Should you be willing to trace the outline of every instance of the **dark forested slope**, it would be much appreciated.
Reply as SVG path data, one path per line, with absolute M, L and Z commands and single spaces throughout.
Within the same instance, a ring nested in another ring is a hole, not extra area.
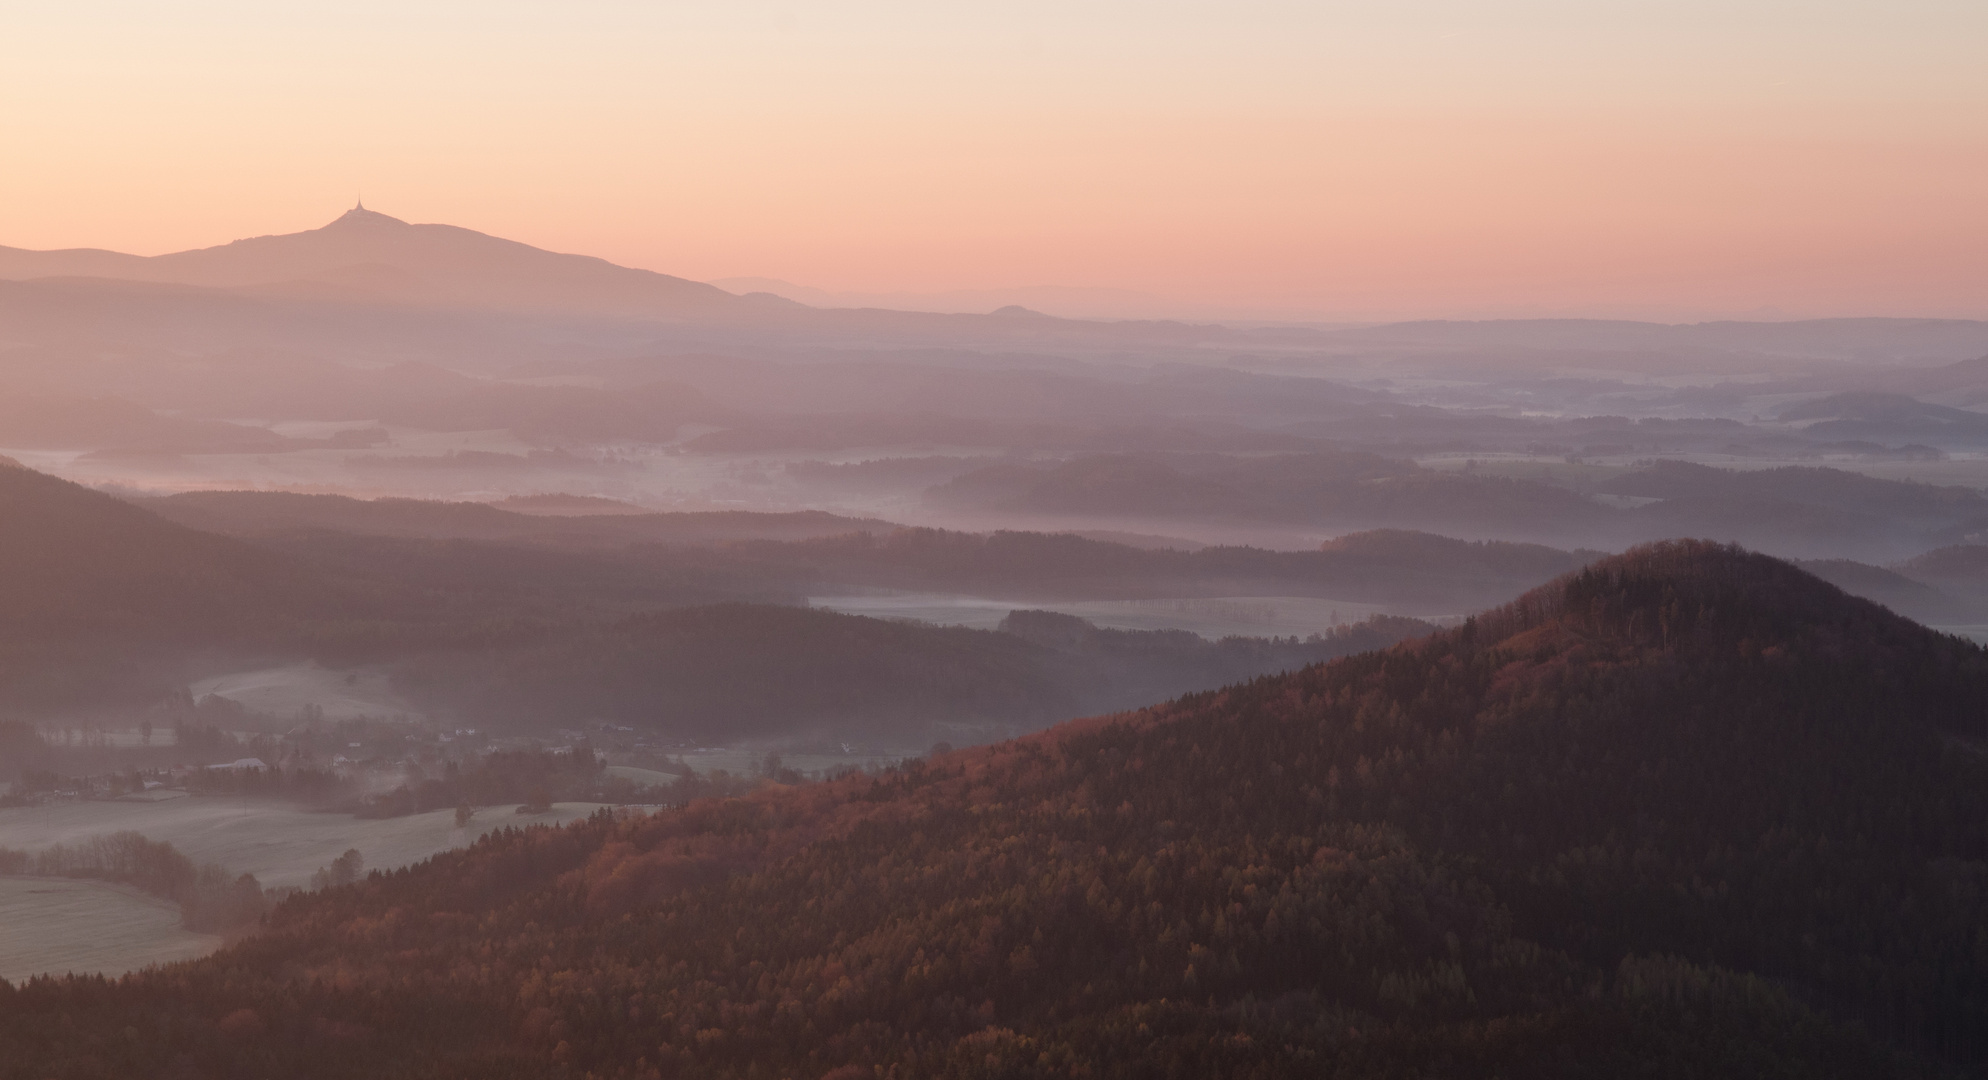
M 557 520 L 533 543 L 354 533 L 316 528 L 276 529 L 248 540 L 203 532 L 73 483 L 12 465 L 0 468 L 0 707 L 35 709 L 149 706 L 205 671 L 310 658 L 331 664 L 392 663 L 404 687 L 439 716 L 516 729 L 609 721 L 691 738 L 787 737 L 831 731 L 929 744 L 937 724 L 954 740 L 1012 733 L 1089 712 L 1127 707 L 1396 641 L 1430 627 L 1399 618 L 1351 627 L 1318 639 L 1205 641 L 1191 634 L 1093 632 L 1082 647 L 1052 649 L 1011 634 L 896 623 L 794 607 L 820 572 L 794 545 L 768 541 L 730 546 L 616 545 L 573 525 L 587 541 L 562 542 Z M 462 504 L 367 502 L 324 496 L 281 496 L 272 499 L 154 500 L 151 504 L 294 510 L 298 522 L 372 515 L 376 524 L 541 523 L 544 519 Z M 647 530 L 621 535 L 779 535 L 853 521 L 823 515 L 685 514 L 589 519 Z
M 799 607 L 732 603 L 650 612 L 596 624 L 574 625 L 524 641 L 414 655 L 395 664 L 397 687 L 432 714 L 510 730 L 607 722 L 685 739 L 726 741 L 744 738 L 854 736 L 922 747 L 936 740 L 981 741 L 1096 712 L 1155 702 L 1188 692 L 1394 643 L 1433 629 L 1417 619 L 1377 618 L 1304 640 L 1235 638 L 1212 642 L 1185 631 L 1106 631 L 1078 618 L 1045 612 L 1012 613 L 1000 632 L 875 619 Z
M 182 633 L 210 632 L 220 624 L 252 625 L 261 620 L 293 616 L 303 608 L 326 605 L 333 596 L 327 585 L 289 558 L 174 524 L 111 497 L 0 459 L 0 627 L 8 634 L 55 635 L 131 631 L 170 625 Z
M 1988 771 L 1981 752 L 1988 665 L 1978 647 L 1931 633 L 1784 564 L 1733 550 L 1680 542 L 1609 559 L 1455 631 L 1358 657 L 863 777 L 660 814 L 500 835 L 426 865 L 287 903 L 260 936 L 206 960 L 122 980 L 47 980 L 0 993 L 0 1077 L 191 1076 L 729 1077 L 1916 1076 L 1977 1074 L 1988 1053 Z
M 172 658 L 201 649 L 261 644 L 297 636 L 300 620 L 365 617 L 379 613 L 386 598 L 350 582 L 332 581 L 291 557 L 173 524 L 117 499 L 0 459 L 0 705 L 69 705 L 133 697 L 153 698 L 173 684 Z

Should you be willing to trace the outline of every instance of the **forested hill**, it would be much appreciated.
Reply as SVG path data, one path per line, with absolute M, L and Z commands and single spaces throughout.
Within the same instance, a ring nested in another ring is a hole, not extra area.
M 121 981 L 42 981 L 0 995 L 0 1077 L 134 1076 L 775 1077 L 1968 1076 L 1988 1064 L 1988 660 L 1977 647 L 1927 631 L 1775 560 L 1708 545 L 1674 542 L 1607 559 L 1454 631 L 1285 675 L 867 776 L 643 817 L 503 834 L 419 867 L 288 903 L 261 936 L 206 960 Z
M 201 674 L 311 659 L 337 665 L 378 663 L 434 717 L 525 731 L 609 722 L 685 738 L 814 737 L 980 741 L 1109 708 L 1125 707 L 1385 644 L 1431 629 L 1415 620 L 1380 618 L 1301 641 L 1236 638 L 1213 643 L 1184 632 L 1128 632 L 1087 627 L 1072 641 L 1044 644 L 1017 634 L 898 623 L 777 604 L 716 603 L 739 598 L 793 600 L 797 575 L 707 549 L 668 549 L 669 557 L 519 544 L 299 531 L 281 545 L 202 532 L 78 484 L 0 463 L 0 715 L 76 708 L 139 709 L 179 691 Z M 782 528 L 828 515 L 678 515 L 698 528 Z M 474 506 L 465 515 L 537 519 Z M 313 508 L 331 496 L 295 496 Z
M 224 625 L 238 629 L 333 606 L 336 591 L 291 558 L 168 522 L 112 497 L 0 458 L 0 627 L 1 637 L 156 632 L 165 627 L 180 635 L 209 633 Z

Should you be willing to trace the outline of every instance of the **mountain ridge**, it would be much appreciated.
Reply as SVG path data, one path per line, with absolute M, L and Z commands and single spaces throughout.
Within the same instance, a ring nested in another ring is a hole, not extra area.
M 0 278 L 95 277 L 212 288 L 263 289 L 306 283 L 349 287 L 355 274 L 363 280 L 369 267 L 392 270 L 392 281 L 376 281 L 381 295 L 400 300 L 530 311 L 550 308 L 608 314 L 656 316 L 721 313 L 752 304 L 712 286 L 651 271 L 619 266 L 598 257 L 553 252 L 453 225 L 412 223 L 357 207 L 318 229 L 245 238 L 215 246 L 146 257 L 84 249 L 44 252 L 0 247 Z
M 198 1075 L 449 1076 L 1093 1076 L 1653 1075 L 1962 1076 L 1988 1062 L 1988 959 L 1969 945 L 1988 910 L 1988 765 L 1950 740 L 1979 738 L 1988 665 L 1981 648 L 1925 630 L 1778 561 L 1713 544 L 1675 541 L 1603 560 L 1456 629 L 1403 645 L 873 774 L 554 830 L 511 831 L 415 868 L 287 903 L 261 935 L 210 959 L 107 984 L 46 979 L 5 994 L 0 1034 L 22 1076 L 95 1068 L 157 1075 L 162 1059 Z
M 1645 348 L 1659 339 L 1708 354 L 1724 352 L 1851 357 L 1874 355 L 1951 363 L 1978 357 L 1988 342 L 1988 321 L 1854 317 L 1767 323 L 1720 321 L 1675 324 L 1599 319 L 1412 320 L 1360 325 L 1307 325 L 1237 330 L 1201 319 L 1056 317 L 1019 320 L 979 313 L 813 306 L 762 290 L 740 296 L 713 285 L 578 254 L 558 253 L 459 226 L 411 223 L 358 206 L 316 229 L 243 238 L 217 245 L 148 257 L 92 248 L 37 250 L 0 246 L 0 280 L 99 279 L 194 285 L 293 300 L 352 301 L 376 298 L 420 305 L 671 321 L 788 324 L 798 320 L 817 333 L 865 335 L 882 331 L 912 335 L 967 332 L 994 340 L 1031 340 L 1050 334 L 1102 340 L 1133 339 L 1180 344 L 1206 338 L 1240 341 L 1389 346 L 1440 352 L 1516 346 L 1580 352 Z M 381 238 L 402 242 L 397 257 Z M 738 279 L 745 287 L 765 282 Z

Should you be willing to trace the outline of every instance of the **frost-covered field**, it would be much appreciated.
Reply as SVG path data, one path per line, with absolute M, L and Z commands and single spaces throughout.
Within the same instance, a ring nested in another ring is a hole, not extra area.
M 215 862 L 236 873 L 253 873 L 265 887 L 307 886 L 311 874 L 350 848 L 359 849 L 368 869 L 390 869 L 412 864 L 451 847 L 462 845 L 496 827 L 559 824 L 586 816 L 598 808 L 596 804 L 563 803 L 540 815 L 516 814 L 512 805 L 481 809 L 465 831 L 455 829 L 453 809 L 380 820 L 358 819 L 346 814 L 314 813 L 278 800 L 191 796 L 154 802 L 86 801 L 0 809 L 0 846 L 32 851 L 58 843 L 74 843 L 105 832 L 136 831 L 155 841 L 169 842 L 197 862 Z
M 507 825 L 560 824 L 592 814 L 597 804 L 559 804 L 542 814 L 517 814 L 513 805 L 480 810 L 465 830 L 455 828 L 453 809 L 384 820 L 364 820 L 341 814 L 310 813 L 284 802 L 188 796 L 155 802 L 86 801 L 0 809 L 0 846 L 31 851 L 111 832 L 132 831 L 172 844 L 198 862 L 215 862 L 236 873 L 254 873 L 265 887 L 308 886 L 310 875 L 350 848 L 360 850 L 366 869 L 393 869 L 414 863 Z M 35 974 L 72 971 L 116 974 L 153 964 L 203 955 L 220 945 L 221 938 L 182 930 L 178 905 L 128 888 L 96 882 L 34 877 L 0 877 L 0 977 L 13 981 Z
M 178 905 L 125 887 L 96 882 L 32 877 L 0 877 L 0 977 L 14 982 L 35 974 L 68 972 L 117 974 L 150 965 L 197 957 L 219 946 L 221 938 L 182 930 Z
M 390 690 L 384 673 L 376 669 L 328 670 L 310 662 L 216 676 L 192 684 L 188 690 L 197 700 L 211 694 L 236 701 L 253 713 L 284 718 L 296 717 L 305 705 L 314 705 L 323 710 L 323 719 L 334 721 L 363 718 L 388 719 L 419 716 L 418 710 Z

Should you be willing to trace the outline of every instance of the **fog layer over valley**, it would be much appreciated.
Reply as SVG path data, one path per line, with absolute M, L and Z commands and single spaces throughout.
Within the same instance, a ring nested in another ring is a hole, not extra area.
M 95 1062 L 169 1060 L 185 1075 L 621 1076 L 1096 1075 L 1110 1061 L 1168 1059 L 1180 1075 L 1436 1075 L 1529 1075 L 1553 1053 L 1571 1075 L 1617 1075 L 1661 1046 L 1702 1064 L 1737 1046 L 1796 1075 L 1956 1075 L 1982 1062 L 1980 703 L 1988 588 L 1988 322 L 1894 319 L 1664 324 L 1579 320 L 1272 326 L 863 308 L 725 288 L 358 209 L 320 229 L 165 255 L 0 249 L 0 976 L 126 971 L 229 951 L 102 986 L 102 1008 L 73 1030 Z M 0 1074 L 92 1075 L 34 1032 L 96 982 L 0 986 Z
M 821 510 L 906 524 L 967 528 L 1104 529 L 1298 549 L 1346 531 L 1387 526 L 1572 547 L 1609 547 L 1676 534 L 1713 535 L 1800 557 L 1911 558 L 1932 541 L 1958 542 L 1981 515 L 1967 508 L 1886 526 L 1883 509 L 1821 502 L 1792 478 L 1744 495 L 1766 513 L 1735 514 L 1732 492 L 1687 485 L 1657 497 L 1637 491 L 1652 458 L 1746 469 L 1798 465 L 1973 488 L 1987 481 L 1988 424 L 1969 408 L 1988 398 L 1988 324 L 1918 319 L 1676 325 L 1559 320 L 1282 328 L 1058 319 L 1018 309 L 955 315 L 809 307 L 528 248 L 463 230 L 354 211 L 323 229 L 145 260 L 96 252 L 6 252 L 0 270 L 0 443 L 21 461 L 71 478 L 150 491 L 250 487 L 488 501 L 566 493 L 568 514 L 615 508 Z

